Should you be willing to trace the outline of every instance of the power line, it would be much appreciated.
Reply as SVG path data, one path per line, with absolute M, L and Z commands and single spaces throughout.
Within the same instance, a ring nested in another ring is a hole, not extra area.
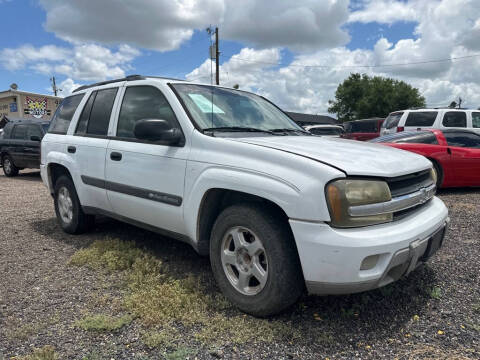
M 460 60 L 464 59 L 480 57 L 480 54 L 476 54 L 472 55 L 458 57 L 454 57 L 442 59 L 430 60 L 414 62 L 404 63 L 388 64 L 366 65 L 344 65 L 340 66 L 330 65 L 315 65 L 293 64 L 285 65 L 281 63 L 260 61 L 256 61 L 242 58 L 235 57 L 231 57 L 228 61 L 241 61 L 255 63 L 288 67 L 318 68 L 374 68 L 387 67 L 404 66 L 426 64 L 432 63 L 451 62 L 455 60 Z

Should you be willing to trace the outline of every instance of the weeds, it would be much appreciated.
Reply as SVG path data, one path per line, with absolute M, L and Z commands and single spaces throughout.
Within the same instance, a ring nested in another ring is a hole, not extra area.
M 118 330 L 132 321 L 132 317 L 129 315 L 127 315 L 117 318 L 106 315 L 99 314 L 97 315 L 91 315 L 84 318 L 75 322 L 76 326 L 86 331 L 114 331 Z
M 441 297 L 441 289 L 438 287 L 434 287 L 428 290 L 428 292 L 429 296 L 434 299 L 440 299 Z
M 56 354 L 53 346 L 48 345 L 41 348 L 35 349 L 32 354 L 27 355 L 18 357 L 11 358 L 14 360 L 55 360 L 59 359 L 59 358 L 58 354 Z

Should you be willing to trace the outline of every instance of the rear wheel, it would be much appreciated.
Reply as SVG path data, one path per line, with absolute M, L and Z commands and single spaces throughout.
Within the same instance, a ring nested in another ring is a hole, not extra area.
M 19 170 L 15 165 L 12 159 L 9 155 L 5 155 L 2 161 L 4 174 L 8 177 L 12 177 L 18 175 Z
M 94 216 L 85 214 L 82 209 L 73 183 L 69 176 L 63 175 L 56 182 L 54 188 L 54 203 L 57 220 L 64 231 L 71 234 L 78 234 L 87 231 L 94 224 Z
M 213 228 L 210 245 L 210 259 L 214 275 L 220 288 L 226 297 L 241 310 L 255 316 L 267 316 L 275 314 L 283 310 L 295 302 L 303 292 L 304 282 L 296 248 L 290 229 L 287 224 L 280 222 L 274 212 L 267 211 L 255 205 L 245 204 L 231 206 L 223 211 L 216 220 Z

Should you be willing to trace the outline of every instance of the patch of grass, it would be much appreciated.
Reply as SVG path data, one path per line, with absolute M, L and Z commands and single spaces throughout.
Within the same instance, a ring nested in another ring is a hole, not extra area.
M 135 316 L 148 328 L 153 329 L 146 332 L 143 339 L 146 345 L 152 347 L 170 347 L 176 338 L 166 330 L 156 331 L 155 329 L 172 329 L 174 324 L 180 325 L 202 343 L 210 345 L 220 345 L 226 343 L 271 342 L 279 338 L 301 338 L 301 330 L 284 321 L 257 319 L 240 314 L 220 293 L 208 291 L 209 278 L 187 274 L 180 278 L 175 278 L 164 264 L 147 251 L 136 248 L 134 243 L 111 239 L 104 241 L 96 241 L 89 247 L 81 250 L 72 257 L 70 264 L 88 266 L 94 269 L 120 270 L 124 271 L 125 287 L 123 302 L 124 309 Z M 105 325 L 91 326 L 99 321 L 90 321 L 80 323 L 85 326 L 94 330 Z
M 79 250 L 70 258 L 70 265 L 87 266 L 94 269 L 106 269 L 112 271 L 129 269 L 137 258 L 142 255 L 142 250 L 136 247 L 134 243 L 116 240 L 108 238 L 102 241 L 96 241 L 87 248 Z
M 438 287 L 435 287 L 428 289 L 428 293 L 430 297 L 437 300 L 441 298 L 441 289 Z
M 43 327 L 41 324 L 35 323 L 29 323 L 31 324 L 27 324 L 21 325 L 13 329 L 7 329 L 6 331 L 6 335 L 9 339 L 14 340 L 26 340 L 31 336 L 35 334 L 40 331 Z
M 95 315 L 91 315 L 87 316 L 82 319 L 75 322 L 75 326 L 76 326 L 86 331 L 96 331 L 100 332 L 105 331 L 114 331 L 118 330 L 132 321 L 132 316 L 127 315 L 120 317 L 114 317 L 106 315 L 100 314 Z
M 479 313 L 480 315 L 480 303 L 477 303 L 472 306 L 473 310 L 475 313 Z
M 159 348 L 157 347 L 167 348 L 172 347 L 175 340 L 179 338 L 180 334 L 178 330 L 172 327 L 170 327 L 160 330 L 155 330 L 149 331 L 144 333 L 142 337 L 144 344 L 151 348 Z
M 55 360 L 59 359 L 58 353 L 57 355 L 54 348 L 55 347 L 48 345 L 45 346 L 34 350 L 33 353 L 28 355 L 17 357 L 11 358 L 14 360 Z
M 193 349 L 185 347 L 179 347 L 178 349 L 173 352 L 165 354 L 165 356 L 166 360 L 185 360 L 186 358 L 193 357 L 196 353 L 197 352 Z

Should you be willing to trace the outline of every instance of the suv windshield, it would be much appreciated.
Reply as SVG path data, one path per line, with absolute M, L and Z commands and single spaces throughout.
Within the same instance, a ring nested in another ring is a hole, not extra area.
M 234 131 L 240 131 L 244 128 L 248 131 L 256 130 L 269 131 L 281 131 L 306 132 L 285 114 L 274 105 L 261 97 L 247 92 L 205 85 L 183 84 L 172 84 L 173 87 L 190 114 L 192 119 L 201 130 L 227 130 L 231 128 Z

